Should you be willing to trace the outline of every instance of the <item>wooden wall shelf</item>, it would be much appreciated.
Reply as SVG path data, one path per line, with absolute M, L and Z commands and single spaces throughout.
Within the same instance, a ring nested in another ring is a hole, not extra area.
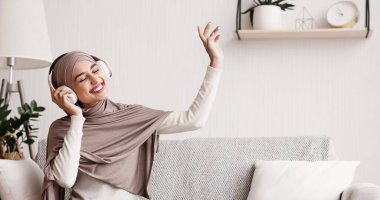
M 362 29 L 347 29 L 345 28 L 341 29 L 335 28 L 317 29 L 303 30 L 274 30 L 276 31 L 270 30 L 255 30 L 251 29 L 243 30 L 241 28 L 241 17 L 242 13 L 241 8 L 241 1 L 243 0 L 238 0 L 237 4 L 236 23 L 236 33 L 239 40 L 244 39 L 244 40 L 249 39 L 275 39 L 298 38 L 369 38 L 372 34 L 373 30 L 370 27 L 370 4 L 369 0 L 364 0 L 366 1 L 365 10 L 365 27 Z
M 336 28 L 337 29 L 320 29 L 298 30 L 242 30 L 238 30 L 238 34 L 242 40 L 255 39 L 284 39 L 305 38 L 363 38 L 367 38 L 371 37 L 372 31 L 373 30 L 369 30 L 367 37 L 367 29 L 348 29 L 344 28 L 340 29 Z

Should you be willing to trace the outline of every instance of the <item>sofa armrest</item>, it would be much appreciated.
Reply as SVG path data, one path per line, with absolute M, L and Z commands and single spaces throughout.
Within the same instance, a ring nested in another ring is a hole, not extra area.
M 348 187 L 343 193 L 341 200 L 380 200 L 380 187 L 374 184 L 368 183 L 356 183 L 358 184 L 353 184 Z

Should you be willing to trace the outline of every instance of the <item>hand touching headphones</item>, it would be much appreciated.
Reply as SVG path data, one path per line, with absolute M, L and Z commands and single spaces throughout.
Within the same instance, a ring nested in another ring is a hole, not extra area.
M 106 62 L 96 57 L 97 56 L 90 55 L 95 61 L 95 63 L 99 66 L 100 70 L 104 73 L 106 78 L 110 78 L 112 75 L 112 73 Z M 49 70 L 49 71 L 48 81 L 50 89 L 54 91 L 57 89 L 53 86 L 52 81 L 52 73 L 55 65 L 58 61 L 60 59 L 68 53 L 64 53 L 66 54 L 63 54 L 54 60 Z M 71 91 L 70 97 L 71 95 L 70 101 L 72 104 L 76 104 L 78 100 L 78 98 L 73 89 L 68 87 L 64 85 L 63 87 L 66 88 L 63 90 L 67 90 Z

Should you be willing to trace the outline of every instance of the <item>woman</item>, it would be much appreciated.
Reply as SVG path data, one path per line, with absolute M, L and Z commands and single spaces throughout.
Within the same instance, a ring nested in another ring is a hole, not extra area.
M 60 107 L 68 115 L 53 122 L 49 129 L 47 151 L 47 158 L 45 168 L 44 191 L 41 198 L 51 200 L 64 198 L 64 188 L 72 188 L 71 199 L 109 199 L 126 200 L 150 198 L 151 187 L 150 176 L 154 155 L 157 149 L 159 134 L 175 133 L 194 130 L 198 129 L 204 125 L 214 100 L 223 65 L 224 55 L 218 44 L 220 38 L 218 26 L 209 34 L 211 24 L 208 23 L 203 32 L 198 25 L 199 36 L 210 58 L 210 62 L 202 85 L 196 98 L 188 110 L 179 112 L 155 110 L 144 106 L 135 104 L 131 105 L 115 103 L 108 99 L 107 77 L 98 64 L 95 57 L 79 51 L 69 52 L 57 58 L 52 70 L 51 82 L 54 87 L 51 91 L 52 101 Z M 76 104 L 69 103 L 74 92 L 79 100 Z

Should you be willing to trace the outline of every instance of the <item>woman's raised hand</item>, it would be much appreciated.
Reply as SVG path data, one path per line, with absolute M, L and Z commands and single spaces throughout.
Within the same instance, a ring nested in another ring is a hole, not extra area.
M 211 26 L 211 22 L 209 22 L 205 27 L 204 31 L 202 33 L 201 27 L 197 26 L 200 39 L 201 39 L 204 46 L 210 58 L 210 66 L 213 67 L 217 68 L 222 66 L 224 59 L 224 55 L 218 43 L 220 39 L 219 29 L 219 25 L 214 29 L 210 35 L 209 36 L 209 31 Z
M 54 90 L 51 89 L 51 95 L 52 101 L 56 104 L 69 115 L 71 116 L 74 115 L 82 115 L 82 110 L 79 106 L 75 105 L 70 102 L 69 98 L 71 98 L 70 95 L 73 91 L 65 86 L 61 86 Z

